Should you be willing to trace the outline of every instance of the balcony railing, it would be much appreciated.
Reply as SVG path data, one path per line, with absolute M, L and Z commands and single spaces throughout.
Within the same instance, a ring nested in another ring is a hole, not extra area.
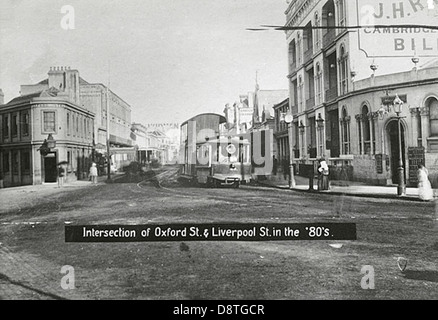
M 294 74 L 295 73 L 297 69 L 297 65 L 296 62 L 292 62 L 291 64 L 290 62 L 290 74 Z
M 339 96 L 338 95 L 337 87 L 333 87 L 327 90 L 326 91 L 326 100 L 327 102 L 335 99 Z
M 313 56 L 313 48 L 312 48 L 308 49 L 308 50 L 304 52 L 304 64 L 305 64 L 311 60 Z
M 329 29 L 329 30 L 323 37 L 323 48 L 325 48 L 331 44 L 334 40 L 336 37 L 336 33 L 335 29 Z
M 315 97 L 312 97 L 306 100 L 306 109 L 312 109 L 315 105 Z

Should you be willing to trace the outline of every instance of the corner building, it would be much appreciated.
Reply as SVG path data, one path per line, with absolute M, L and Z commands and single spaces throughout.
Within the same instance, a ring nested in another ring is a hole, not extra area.
M 438 179 L 438 48 L 433 49 L 438 43 L 438 31 L 425 28 L 376 28 L 371 25 L 384 25 L 401 23 L 425 25 L 427 21 L 438 18 L 438 5 L 431 11 L 427 1 L 411 1 L 405 0 L 396 2 L 371 0 L 291 0 L 286 11 L 286 27 L 300 27 L 286 31 L 288 50 L 289 106 L 294 117 L 292 141 L 294 162 L 298 167 L 310 164 L 323 156 L 330 161 L 332 179 L 360 181 L 380 185 L 397 184 L 400 155 L 400 143 L 405 180 L 408 185 L 416 185 L 417 164 L 424 163 L 429 170 L 432 182 Z M 394 101 L 397 96 L 403 101 L 403 109 L 398 118 L 395 108 Z M 399 118 L 401 122 L 401 133 L 397 132 Z

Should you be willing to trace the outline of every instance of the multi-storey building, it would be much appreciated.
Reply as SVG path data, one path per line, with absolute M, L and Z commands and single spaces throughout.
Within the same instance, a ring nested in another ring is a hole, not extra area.
M 431 176 L 438 175 L 438 155 L 435 141 L 438 134 L 434 132 L 435 110 L 438 106 L 437 64 L 432 61 L 437 51 L 437 31 L 424 27 L 413 27 L 393 26 L 397 24 L 427 24 L 428 19 L 436 18 L 436 11 L 431 11 L 427 1 L 413 1 L 385 2 L 374 0 L 291 0 L 285 13 L 287 18 L 286 35 L 289 51 L 289 63 L 290 97 L 289 104 L 294 116 L 292 143 L 297 149 L 294 160 L 299 163 L 308 163 L 320 157 L 326 157 L 334 167 L 342 165 L 349 167 L 350 179 L 383 184 L 398 183 L 397 171 L 401 154 L 405 176 L 408 183 L 415 184 L 416 164 L 423 162 L 430 168 Z M 398 117 L 393 107 L 397 95 L 403 102 L 404 109 L 401 114 L 401 135 L 397 131 Z M 398 147 L 401 140 L 402 150 Z
M 95 115 L 94 122 L 94 139 L 95 151 L 101 155 L 105 155 L 107 151 L 107 138 L 108 138 L 110 145 L 112 157 L 111 162 L 115 168 L 120 168 L 127 164 L 127 162 L 132 161 L 135 154 L 130 137 L 131 131 L 131 106 L 106 86 L 100 83 L 90 83 L 85 80 L 79 75 L 79 71 L 70 69 L 69 67 L 51 67 L 48 74 L 48 78 L 34 85 L 21 85 L 21 95 L 29 94 L 46 90 L 52 87 L 67 91 L 69 92 L 68 98 Z M 109 137 L 107 137 L 107 129 L 109 123 Z M 109 119 L 106 118 L 109 113 Z
M 274 106 L 274 110 L 275 114 L 274 118 L 275 120 L 274 133 L 274 137 L 277 144 L 276 148 L 277 150 L 277 159 L 280 164 L 286 163 L 289 165 L 290 154 L 289 143 L 289 124 L 285 121 L 285 117 L 289 112 L 289 100 L 288 98 Z M 299 158 L 299 154 L 294 154 L 294 158 Z M 292 146 L 294 147 L 294 152 L 299 152 L 299 150 L 296 150 L 296 146 Z
M 250 93 L 246 95 L 240 95 L 239 101 L 237 101 L 233 104 L 226 104 L 224 111 L 223 111 L 227 120 L 227 128 L 230 133 L 238 134 L 247 132 L 251 127 L 252 129 L 254 108 L 253 103 L 253 93 Z
M 81 179 L 86 178 L 91 161 L 96 161 L 100 154 L 105 157 L 107 152 L 107 123 L 109 123 L 109 138 L 111 158 L 113 167 L 118 168 L 127 164 L 134 159 L 135 153 L 130 139 L 131 109 L 128 104 L 105 86 L 101 84 L 90 84 L 79 76 L 78 70 L 73 70 L 68 67 L 51 67 L 47 79 L 32 85 L 22 85 L 20 91 L 21 95 L 8 103 L 0 106 L 0 114 L 2 127 L 0 137 L 0 149 L 1 155 L 0 168 L 4 181 L 4 186 L 13 186 L 25 184 L 36 184 L 56 181 L 56 165 L 61 162 L 67 163 L 68 179 Z M 39 149 L 49 134 L 56 142 L 56 147 L 46 155 L 42 154 Z M 107 108 L 109 104 L 109 118 L 107 120 Z
M 6 104 L 0 106 L 0 121 L 1 125 L 0 136 L 0 170 L 5 187 L 33 184 L 38 184 L 57 181 L 57 165 L 61 162 L 66 164 L 67 172 L 67 179 L 80 179 L 86 177 L 92 158 L 94 122 L 94 114 L 68 98 L 68 92 L 53 88 L 18 97 Z M 46 140 L 52 140 L 55 144 L 44 153 L 41 147 Z

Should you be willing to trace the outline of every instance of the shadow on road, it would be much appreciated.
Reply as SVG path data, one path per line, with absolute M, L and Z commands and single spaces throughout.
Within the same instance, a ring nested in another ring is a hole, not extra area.
M 67 299 L 57 295 L 37 289 L 17 281 L 11 279 L 7 276 L 3 274 L 0 273 L 0 281 L 4 281 L 14 285 L 19 286 L 23 288 L 37 293 L 41 295 L 44 295 L 53 299 L 58 300 L 67 300 Z
M 408 270 L 404 272 L 404 274 L 405 278 L 413 280 L 427 281 L 434 282 L 438 283 L 438 271 L 426 270 Z

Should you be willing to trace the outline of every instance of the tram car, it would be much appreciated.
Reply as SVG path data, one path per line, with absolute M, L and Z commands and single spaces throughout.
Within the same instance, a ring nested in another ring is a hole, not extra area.
M 230 136 L 226 134 L 220 134 L 226 131 L 225 128 L 226 120 L 224 116 L 210 113 L 198 115 L 181 124 L 180 168 L 179 173 L 178 180 L 193 185 L 203 185 L 209 187 L 230 186 L 238 188 L 240 184 L 244 184 L 249 182 L 251 178 L 251 168 L 250 145 L 247 139 L 241 136 Z

